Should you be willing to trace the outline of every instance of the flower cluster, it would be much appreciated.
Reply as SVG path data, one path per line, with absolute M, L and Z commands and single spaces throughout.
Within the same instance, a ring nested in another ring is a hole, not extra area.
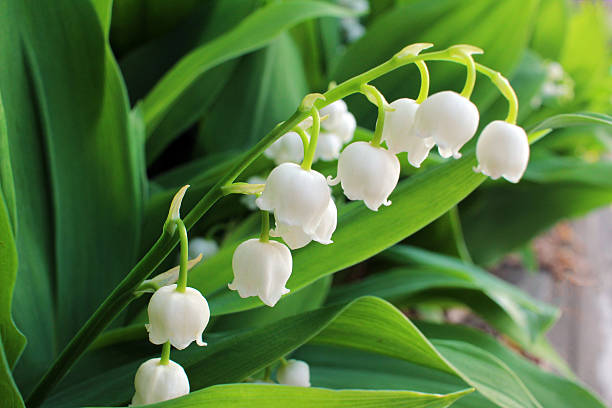
M 468 67 L 468 76 L 463 92 L 443 91 L 428 96 L 429 73 L 423 61 L 416 62 L 421 73 L 422 86 L 418 99 L 400 98 L 389 104 L 376 88 L 366 83 L 362 84 L 360 90 L 380 110 L 373 138 L 370 142 L 358 141 L 349 144 L 342 150 L 343 145 L 351 141 L 356 127 L 355 119 L 342 99 L 331 101 L 317 109 L 315 101 L 324 97 L 319 94 L 308 95 L 302 105 L 310 109 L 310 115 L 291 132 L 284 134 L 264 153 L 278 164 L 266 179 L 262 194 L 253 202 L 261 211 L 273 213 L 276 226 L 270 231 L 266 226 L 260 239 L 252 239 L 238 245 L 233 258 L 234 281 L 228 285 L 242 297 L 257 296 L 268 306 L 274 306 L 284 294 L 290 292 L 285 286 L 292 272 L 291 250 L 299 249 L 313 241 L 326 245 L 330 244 L 337 225 L 337 210 L 329 186 L 340 184 L 348 200 L 361 200 L 372 211 L 391 204 L 389 198 L 399 181 L 401 166 L 397 155 L 406 152 L 409 164 L 419 168 L 435 145 L 441 158 L 461 158 L 461 150 L 476 134 L 479 124 L 479 110 L 469 99 L 475 83 L 476 67 L 471 54 L 483 52 L 473 46 L 450 47 L 448 56 Z M 529 157 L 529 143 L 525 131 L 514 123 L 516 116 L 516 97 L 506 79 L 489 69 L 486 73 L 510 101 L 510 112 L 507 121 L 496 120 L 485 127 L 476 145 L 477 166 L 474 170 L 495 179 L 502 177 L 514 183 L 519 181 L 526 169 Z M 312 159 L 338 160 L 336 177 L 332 179 L 310 168 Z M 404 49 L 399 55 L 416 58 L 420 51 L 432 44 L 415 44 Z M 281 238 L 285 244 L 269 240 L 269 236 Z

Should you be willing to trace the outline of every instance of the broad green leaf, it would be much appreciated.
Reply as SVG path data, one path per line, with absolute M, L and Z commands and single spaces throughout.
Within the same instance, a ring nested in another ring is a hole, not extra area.
M 0 194 L 0 341 L 0 353 L 2 353 L 3 366 L 5 365 L 9 372 L 12 369 L 25 346 L 26 340 L 24 336 L 16 327 L 12 316 L 12 308 L 13 290 L 15 285 L 17 270 L 17 263 L 18 257 L 12 228 L 3 194 Z
M 197 79 L 211 68 L 231 59 L 262 47 L 292 25 L 308 19 L 324 16 L 350 16 L 352 12 L 325 2 L 296 0 L 291 2 L 272 3 L 250 15 L 235 28 L 226 34 L 207 44 L 194 50 L 183 58 L 168 72 L 151 92 L 146 97 L 143 104 L 145 121 L 148 132 L 152 132 L 171 108 Z
M 418 327 L 432 340 L 434 344 L 438 344 L 438 339 L 460 341 L 477 347 L 490 353 L 502 361 L 520 377 L 527 388 L 543 407 L 573 408 L 577 407 L 586 408 L 603 408 L 604 404 L 588 390 L 580 384 L 545 371 L 541 368 L 502 345 L 494 339 L 484 333 L 467 327 L 454 325 L 438 325 L 419 322 Z M 452 361 L 452 356 L 445 354 L 448 359 Z
M 554 322 L 560 313 L 555 308 L 531 298 L 521 291 L 476 266 L 466 264 L 454 258 L 433 253 L 417 248 L 397 245 L 382 253 L 381 258 L 405 266 L 396 267 L 382 273 L 374 274 L 359 282 L 334 287 L 328 302 L 333 303 L 343 303 L 353 298 L 368 295 L 379 296 L 403 305 L 416 303 L 429 297 L 448 298 L 467 305 L 495 328 L 525 345 L 530 345 L 546 331 Z
M 576 126 L 580 126 L 599 125 L 608 127 L 612 126 L 612 117 L 604 114 L 598 113 L 584 112 L 586 113 L 580 113 L 562 114 L 550 117 L 544 120 L 532 128 L 531 129 L 532 132 L 544 129 L 555 129 Z
M 572 14 L 560 58 L 560 62 L 576 83 L 575 96 L 573 101 L 574 111 L 582 109 L 609 112 L 612 107 L 609 96 L 612 91 L 612 77 L 609 70 L 612 59 L 612 53 L 609 46 L 609 29 L 608 12 L 606 6 L 600 2 L 584 2 L 576 6 L 576 12 Z
M 0 395 L 2 399 L 3 406 L 10 408 L 26 408 L 22 397 L 15 383 L 11 372 L 10 365 L 6 357 L 5 350 L 0 347 Z M 3 345 L 5 342 L 0 334 L 0 341 Z
M 201 390 L 178 399 L 153 405 L 159 408 L 185 408 L 197 406 L 203 406 L 215 408 L 227 408 L 239 406 L 248 406 L 254 408 L 284 408 L 289 403 L 295 408 L 303 407 L 322 406 L 332 408 L 393 408 L 444 408 L 449 406 L 470 391 L 462 391 L 445 395 L 428 394 L 406 391 L 336 390 L 261 384 L 233 384 L 216 386 Z
M 531 47 L 543 57 L 553 60 L 558 61 L 562 49 L 568 26 L 569 14 L 569 2 L 565 0 L 541 0 L 538 9 L 537 24 L 532 28 L 534 29 L 531 41 Z
M 17 202 L 16 240 L 19 257 L 19 267 L 14 300 L 15 320 L 28 338 L 28 346 L 14 373 L 24 393 L 48 365 L 58 346 L 56 341 L 62 344 L 72 335 L 134 262 L 139 239 L 140 214 L 142 203 L 142 170 L 135 174 L 134 149 L 140 148 L 128 136 L 127 98 L 118 71 L 106 42 L 97 11 L 90 2 L 76 2 L 64 0 L 45 5 L 30 1 L 2 3 L 2 24 L 7 35 L 1 37 L 11 45 L 2 46 L 0 84 L 5 112 Z M 54 282 L 57 299 L 53 304 L 50 281 Z M 59 317 L 59 332 L 54 332 L 55 314 Z
M 449 340 L 439 340 L 434 343 L 440 351 L 453 365 L 459 371 L 463 373 L 471 380 L 473 384 L 478 384 L 478 391 L 501 407 L 516 408 L 544 408 L 541 404 L 536 400 L 522 381 L 505 363 L 492 354 L 466 343 Z
M 332 282 L 332 276 L 328 275 L 308 286 L 293 296 L 287 297 L 278 302 L 273 308 L 257 308 L 252 310 L 224 316 L 222 319 L 218 319 L 214 322 L 213 331 L 224 331 L 242 328 L 267 325 L 284 318 L 319 308 L 324 304 Z M 255 217 L 257 223 L 259 223 L 259 216 Z
M 15 188 L 11 163 L 11 154 L 9 148 L 9 143 L 7 125 L 2 99 L 2 94 L 0 91 L 0 185 L 6 208 L 8 212 L 9 220 L 11 228 L 14 234 L 16 231 L 16 220 L 17 206 L 15 194 Z
M 113 2 L 111 36 L 112 44 L 118 55 L 122 55 L 131 49 L 139 45 L 162 35 L 181 23 L 199 4 L 206 4 L 209 10 L 214 2 L 200 2 L 196 0 L 174 0 L 170 2 L 162 0 L 122 0 Z
M 55 344 L 54 313 L 50 281 L 54 273 L 53 256 L 53 232 L 51 206 L 50 184 L 45 163 L 44 141 L 41 135 L 37 108 L 32 102 L 33 87 L 25 64 L 26 57 L 24 49 L 19 45 L 22 41 L 22 26 L 31 24 L 25 19 L 25 2 L 0 2 L 0 24 L 2 31 L 0 38 L 0 91 L 4 112 L 4 122 L 2 128 L 6 130 L 8 144 L 2 151 L 2 186 L 10 209 L 13 205 L 9 193 L 9 177 L 14 185 L 14 201 L 13 226 L 18 254 L 18 269 L 13 298 L 14 321 L 28 339 L 28 344 L 14 372 L 18 384 L 23 392 L 26 385 L 30 386 L 47 366 L 53 356 Z M 11 173 L 6 172 L 9 166 L 6 160 L 10 161 Z
M 203 3 L 194 9 L 191 16 L 173 31 L 134 50 L 120 60 L 120 65 L 125 78 L 131 100 L 136 101 L 145 96 L 162 76 L 182 57 L 193 49 L 211 41 L 230 30 L 259 5 L 256 0 L 223 0 L 217 1 L 211 10 L 210 2 Z M 150 136 L 147 145 L 147 162 L 152 163 L 167 146 L 171 142 L 185 130 L 195 123 L 216 99 L 218 94 L 230 78 L 238 61 L 237 59 L 222 64 L 212 69 L 193 83 L 177 103 L 173 106 L 164 119 Z
M 476 192 L 460 206 L 464 228 L 464 234 L 471 253 L 477 262 L 487 264 L 492 262 L 501 256 L 522 246 L 539 233 L 545 230 L 561 219 L 579 216 L 591 210 L 612 202 L 612 179 L 606 176 L 612 173 L 612 163 L 587 163 L 571 158 L 554 157 L 546 159 L 532 160 L 523 181 L 514 187 L 503 183 L 492 183 Z
M 127 96 L 115 62 L 103 36 L 97 14 L 89 2 L 81 2 L 77 8 L 68 0 L 47 7 L 28 5 L 28 22 L 23 35 L 29 51 L 28 61 L 35 87 L 35 95 L 40 111 L 43 135 L 47 142 L 55 224 L 55 261 L 57 269 L 57 292 L 58 340 L 62 346 L 77 330 L 130 268 L 134 262 L 139 239 L 140 215 L 143 200 L 141 172 L 135 173 L 135 149 L 142 148 L 130 140 Z M 62 60 L 61 70 L 53 61 Z M 44 26 L 35 22 L 45 18 Z M 58 46 L 49 47 L 50 41 Z M 62 46 L 71 43 L 71 47 Z
M 406 361 L 363 351 L 338 347 L 306 345 L 297 350 L 291 357 L 301 360 L 307 361 L 310 367 L 311 381 L 318 386 L 333 389 L 345 389 L 349 388 L 373 390 L 396 390 L 417 389 L 421 392 L 436 393 L 451 393 L 463 387 L 463 382 L 455 376 L 410 363 Z M 463 397 L 453 404 L 453 408 L 488 408 L 496 406 L 477 391 Z
M 339 345 L 397 357 L 434 370 L 455 375 L 454 371 L 418 331 L 413 324 L 390 304 L 378 298 L 361 298 L 345 306 L 333 306 L 290 317 L 266 326 L 210 335 L 207 339 L 209 346 L 204 349 L 192 347 L 183 352 L 173 354 L 172 358 L 185 367 L 190 379 L 192 389 L 196 390 L 218 384 L 240 381 L 254 374 L 300 346 L 312 340 L 320 344 Z M 94 353 L 80 362 L 66 380 L 67 385 L 50 398 L 47 406 L 63 407 L 67 405 L 98 404 L 120 404 L 128 400 L 133 392 L 132 383 L 134 374 L 143 357 L 143 351 L 151 352 L 144 337 L 140 342 L 119 344 L 117 349 L 108 350 L 111 356 L 123 349 L 127 363 L 106 365 L 104 349 Z M 365 316 L 375 329 L 370 330 L 364 323 Z M 159 348 L 153 348 L 152 354 L 158 354 Z M 135 345 L 136 353 L 128 350 Z M 466 389 L 465 385 L 454 390 Z M 96 359 L 96 353 L 103 357 Z M 96 367 L 96 371 L 92 372 L 92 367 Z
M 202 152 L 213 153 L 244 148 L 253 144 L 278 123 L 290 116 L 308 91 L 301 56 L 292 38 L 286 33 L 282 33 L 264 48 L 242 59 L 233 74 L 235 79 L 229 82 L 208 112 L 203 116 L 198 137 L 198 150 Z

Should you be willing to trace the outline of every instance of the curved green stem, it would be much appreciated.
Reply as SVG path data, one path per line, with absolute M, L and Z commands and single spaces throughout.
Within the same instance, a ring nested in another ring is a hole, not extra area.
M 475 85 L 476 77 L 476 68 L 474 60 L 472 56 L 468 54 L 462 57 L 466 67 L 467 71 L 467 75 L 465 84 L 463 89 L 460 94 L 465 98 L 470 99 Z
M 176 290 L 179 292 L 185 292 L 187 286 L 188 266 L 188 239 L 187 230 L 183 221 L 179 219 L 176 223 L 179 234 L 180 242 L 180 265 L 178 281 Z
M 309 139 L 304 129 L 303 129 L 299 126 L 293 127 L 293 131 L 297 133 L 300 137 L 303 145 L 303 150 L 305 154 L 308 150 L 309 144 Z
M 179 236 L 164 229 L 157 241 L 107 297 L 61 352 L 33 390 L 27 400 L 27 407 L 34 408 L 40 406 L 52 389 L 59 383 L 97 337 L 131 301 L 137 297 L 134 292 L 138 287 L 162 262 L 179 242 Z M 277 139 L 292 129 L 309 116 L 309 112 L 303 112 L 298 109 L 291 117 L 271 130 L 262 140 L 242 156 L 238 163 L 225 174 L 200 200 L 183 219 L 187 231 L 224 195 L 222 188 L 233 183 L 239 175 Z M 447 49 L 418 55 L 395 56 L 382 64 L 348 80 L 329 90 L 324 95 L 325 99 L 319 99 L 314 104 L 314 109 L 320 109 L 336 101 L 354 93 L 359 92 L 362 84 L 367 83 L 400 67 L 418 61 L 429 61 L 442 60 L 458 62 Z M 317 143 L 310 142 L 308 151 L 313 153 Z M 477 66 L 477 70 L 488 75 L 481 66 Z M 504 94 L 508 99 L 512 96 Z M 511 121 L 512 115 L 508 114 Z
M 304 159 L 301 166 L 304 170 L 310 170 L 313 162 L 320 130 L 320 117 L 319 110 L 315 107 L 313 107 L 310 112 L 311 117 L 312 115 L 313 121 L 312 130 L 310 140 L 308 144 L 308 148 L 305 152 Z
M 473 262 L 466 243 L 464 237 L 457 205 L 455 205 L 449 210 L 448 214 L 452 232 L 458 254 L 461 260 L 465 263 L 471 264 Z
M 269 215 L 268 211 L 261 210 L 261 226 L 260 241 L 263 242 L 268 242 L 269 240 L 269 234 L 270 228 Z
M 505 121 L 512 124 L 516 124 L 519 107 L 517 95 L 507 79 L 501 75 L 501 73 L 485 66 L 480 64 L 476 64 L 477 71 L 487 76 L 493 83 L 504 97 L 508 100 L 509 108 L 508 114 Z
M 162 352 L 161 354 L 160 363 L 158 364 L 164 365 L 168 365 L 170 360 L 171 346 L 171 344 L 168 340 L 167 342 L 163 344 Z
M 430 85 L 430 81 L 429 72 L 426 64 L 422 61 L 414 61 L 419 70 L 421 78 L 421 82 L 419 94 L 415 102 L 418 104 L 420 104 L 428 97 Z
M 382 137 L 384 124 L 385 120 L 385 102 L 381 93 L 373 86 L 368 84 L 364 84 L 361 91 L 369 98 L 371 98 L 368 95 L 374 96 L 378 110 L 377 120 L 374 134 L 370 144 L 375 147 L 379 147 L 382 141 Z

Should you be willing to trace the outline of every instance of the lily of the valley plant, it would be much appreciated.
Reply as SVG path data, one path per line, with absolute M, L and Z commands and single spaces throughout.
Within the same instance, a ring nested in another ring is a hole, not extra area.
M 333 246 L 333 234 L 337 227 L 337 211 L 330 187 L 339 183 L 347 199 L 362 201 L 371 211 L 380 211 L 381 207 L 392 205 L 392 196 L 400 176 L 400 161 L 405 160 L 418 168 L 435 145 L 442 158 L 461 158 L 461 148 L 475 136 L 479 123 L 479 110 L 470 100 L 478 71 L 491 79 L 509 103 L 509 112 L 505 120 L 496 120 L 485 127 L 476 144 L 477 166 L 474 170 L 494 178 L 503 177 L 512 182 L 518 182 L 525 171 L 529 156 L 529 144 L 524 130 L 516 125 L 518 101 L 507 80 L 498 73 L 474 61 L 473 55 L 483 51 L 470 45 L 457 45 L 441 51 L 421 53 L 433 44 L 413 44 L 405 48 L 383 64 L 337 85 L 332 85 L 326 94 L 308 94 L 293 116 L 277 126 L 233 169 L 207 193 L 183 220 L 180 216 L 180 205 L 187 186 L 180 190 L 173 201 L 160 239 L 103 306 L 130 301 L 123 294 L 144 285 L 155 290 L 149 301 L 147 329 L 151 343 L 163 346 L 161 357 L 148 360 L 135 372 L 135 391 L 132 404 L 137 405 L 163 401 L 189 393 L 189 382 L 183 367 L 169 359 L 171 347 L 182 350 L 192 343 L 205 347 L 203 336 L 211 314 L 207 301 L 198 290 L 188 287 L 189 250 L 208 247 L 199 241 L 197 247 L 188 243 L 187 231 L 221 196 L 236 193 L 256 196 L 254 204 L 262 213 L 261 235 L 238 244 L 231 261 L 235 278 L 227 286 L 243 297 L 257 296 L 267 306 L 274 307 L 281 297 L 291 291 L 286 286 L 292 272 L 292 250 L 304 247 L 312 241 Z M 419 95 L 413 100 L 407 96 L 389 103 L 370 82 L 391 71 L 414 62 L 420 70 L 421 84 Z M 429 96 L 429 75 L 425 61 L 447 61 L 466 65 L 467 78 L 461 94 L 446 90 Z M 351 142 L 357 123 L 342 99 L 352 93 L 360 93 L 378 108 L 378 119 L 372 140 Z M 311 386 L 307 362 L 281 359 L 276 375 L 278 383 L 306 387 Z M 260 154 L 270 157 L 278 164 L 261 184 L 233 183 L 243 170 Z M 149 264 L 164 258 L 180 241 L 180 273 L 143 282 L 150 272 Z M 35 407 L 72 364 L 61 357 L 35 391 L 31 400 Z M 87 323 L 98 329 L 81 331 L 61 356 L 83 353 L 85 345 L 96 337 L 104 326 L 103 313 Z M 338 159 L 337 174 L 324 174 L 312 169 L 313 161 Z M 269 213 L 273 213 L 274 225 L 270 224 Z

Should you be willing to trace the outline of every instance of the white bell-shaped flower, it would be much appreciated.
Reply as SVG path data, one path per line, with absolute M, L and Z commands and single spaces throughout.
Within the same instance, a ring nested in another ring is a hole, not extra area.
M 132 399 L 131 406 L 137 406 L 156 403 L 176 398 L 189 394 L 190 388 L 188 378 L 183 368 L 178 364 L 172 361 L 165 365 L 160 364 L 161 358 L 153 358 L 142 364 L 138 369 L 135 376 L 135 393 Z
M 290 291 L 285 286 L 292 272 L 292 259 L 290 250 L 280 242 L 272 241 L 263 242 L 258 239 L 250 239 L 240 244 L 236 249 L 233 255 L 232 264 L 235 279 L 227 286 L 232 290 L 237 290 L 240 297 L 244 298 L 258 295 L 264 304 L 273 307 L 283 295 Z
M 439 154 L 445 158 L 453 156 L 457 158 L 462 157 L 458 150 L 474 136 L 477 129 L 479 120 L 479 113 L 477 107 L 468 99 L 453 91 L 443 91 L 430 96 L 419 106 L 415 115 L 414 131 L 416 136 L 424 139 L 432 138 L 438 148 Z
M 527 168 L 530 150 L 527 136 L 523 128 L 500 120 L 489 123 L 483 130 L 477 143 L 476 154 L 479 163 L 475 171 L 480 172 L 494 179 L 502 177 L 511 182 L 515 183 L 519 181 Z
M 426 158 L 435 143 L 432 137 L 422 138 L 416 136 L 413 127 L 416 113 L 419 106 L 414 100 L 407 98 L 402 98 L 395 101 L 389 105 L 395 110 L 385 112 L 385 120 L 383 129 L 382 138 L 386 143 L 389 151 L 395 154 L 402 152 L 408 152 L 408 160 L 412 166 L 419 167 Z
M 387 206 L 392 203 L 387 199 L 398 183 L 400 171 L 399 161 L 395 155 L 382 147 L 375 147 L 366 142 L 356 142 L 347 146 L 341 154 L 338 163 L 338 171 L 336 179 L 328 181 L 332 185 L 341 183 L 345 195 L 351 200 L 363 200 L 368 208 L 376 212 L 382 203 Z
M 346 111 L 339 114 L 339 118 L 333 124 L 326 124 L 324 120 L 322 123 L 322 127 L 327 130 L 335 134 L 340 140 L 342 144 L 348 143 L 353 139 L 354 133 L 356 129 L 356 120 L 353 114 L 347 111 Z
M 314 234 L 328 206 L 331 195 L 325 177 L 319 172 L 312 170 L 304 170 L 299 165 L 292 163 L 283 163 L 272 170 L 267 180 L 263 193 L 256 201 L 257 206 L 262 210 L 274 212 L 276 222 L 289 226 L 300 227 L 308 235 Z
M 270 158 L 272 160 L 277 164 L 285 163 L 286 162 L 299 163 L 303 160 L 304 154 L 303 142 L 299 135 L 295 132 L 288 132 L 275 141 L 264 153 L 266 157 Z
M 310 371 L 309 366 L 305 361 L 291 359 L 287 361 L 287 363 L 279 367 L 276 374 L 277 380 L 280 384 L 302 387 L 311 387 L 310 378 Z
M 325 245 L 333 243 L 331 239 L 332 235 L 336 228 L 337 224 L 337 209 L 333 199 L 330 198 L 329 203 L 314 233 L 310 234 L 306 234 L 301 227 L 288 225 L 277 222 L 276 228 L 270 231 L 270 235 L 274 237 L 281 237 L 289 247 L 290 249 L 295 250 L 304 247 L 313 240 Z
M 344 113 L 348 112 L 348 108 L 345 102 L 340 99 L 320 109 L 319 113 L 321 117 L 327 116 L 327 118 L 322 122 L 322 126 L 331 129 L 337 128 L 338 126 L 342 126 L 342 122 L 347 119 Z
M 149 324 L 145 326 L 149 334 L 149 340 L 155 344 L 162 344 L 168 341 L 177 349 L 184 349 L 194 341 L 200 346 L 207 345 L 201 338 L 210 318 L 210 310 L 206 300 L 199 291 L 193 288 L 187 287 L 185 292 L 176 291 L 177 285 L 173 284 L 158 289 L 151 298 L 148 307 Z
M 189 240 L 188 251 L 188 255 L 189 259 L 195 258 L 201 254 L 205 259 L 211 257 L 216 254 L 219 250 L 219 246 L 215 240 L 201 237 L 195 237 Z
M 326 161 L 330 161 L 334 160 L 338 158 L 343 145 L 341 138 L 335 133 L 325 131 L 321 131 L 318 140 L 316 148 L 314 157 L 314 161 L 321 160 Z

